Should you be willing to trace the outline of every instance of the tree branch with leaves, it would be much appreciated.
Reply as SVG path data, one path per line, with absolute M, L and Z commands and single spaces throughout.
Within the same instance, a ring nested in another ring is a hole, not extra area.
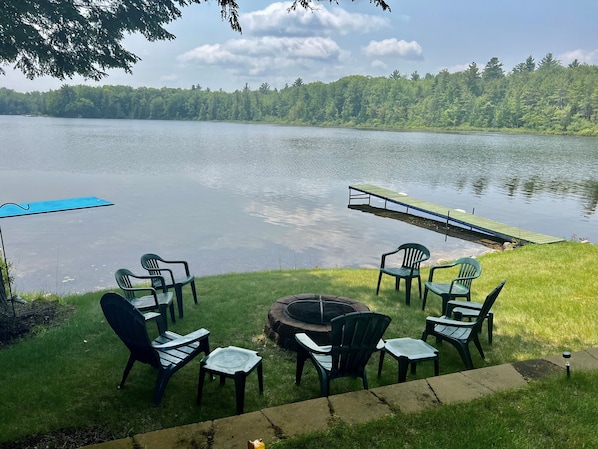
M 123 47 L 122 42 L 126 34 L 141 33 L 148 41 L 171 40 L 176 38 L 164 26 L 182 16 L 181 8 L 194 4 L 208 3 L 210 0 L 0 0 L 0 65 L 13 65 L 30 79 L 46 75 L 60 79 L 80 75 L 88 79 L 99 80 L 105 77 L 107 69 L 121 69 L 130 74 L 133 66 L 141 58 Z M 235 31 L 242 32 L 239 16 L 239 6 L 236 0 L 217 0 L 222 19 Z M 294 0 L 289 9 L 312 8 L 313 0 Z M 384 10 L 390 10 L 389 4 L 382 0 L 369 1 Z M 0 67 L 0 74 L 5 74 L 4 68 Z M 338 4 L 337 0 L 329 2 Z

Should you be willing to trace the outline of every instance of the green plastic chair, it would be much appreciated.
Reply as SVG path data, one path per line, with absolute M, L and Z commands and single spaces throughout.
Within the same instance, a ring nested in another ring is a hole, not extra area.
M 437 341 L 446 341 L 454 346 L 458 351 L 467 369 L 473 369 L 474 367 L 469 347 L 469 343 L 473 341 L 482 358 L 486 358 L 485 357 L 478 335 L 479 334 L 484 320 L 487 314 L 491 309 L 503 287 L 507 280 L 504 280 L 494 289 L 490 293 L 486 298 L 475 321 L 467 322 L 450 319 L 445 316 L 437 317 L 427 317 L 425 330 L 423 331 L 422 340 L 425 341 L 429 335 L 436 337 Z
M 422 290 L 420 272 L 420 264 L 430 258 L 430 252 L 425 246 L 415 243 L 408 243 L 400 245 L 396 250 L 382 254 L 376 293 L 378 296 L 383 273 L 395 278 L 395 290 L 399 290 L 401 279 L 405 279 L 406 287 L 406 305 L 410 305 L 410 299 L 412 283 L 413 279 L 417 279 L 419 288 L 419 297 L 421 298 Z M 402 253 L 402 262 L 400 266 L 394 266 L 389 264 L 391 255 Z
M 447 317 L 459 320 L 467 319 L 470 321 L 478 318 L 483 304 L 477 302 L 471 301 L 450 300 L 447 304 L 446 315 Z M 488 342 L 491 346 L 493 339 L 493 330 L 494 314 L 493 310 L 489 310 L 484 318 L 487 322 L 488 336 Z
M 165 286 L 165 279 L 161 276 L 134 275 L 130 270 L 122 268 L 115 272 L 115 278 L 118 285 L 122 290 L 126 299 L 136 308 L 142 312 L 158 310 L 162 319 L 158 324 L 159 331 L 163 332 L 168 329 L 167 309 L 170 309 L 171 318 L 174 323 L 176 319 L 174 312 L 173 293 L 168 291 L 164 286 L 162 293 L 157 292 L 155 287 L 136 285 L 133 284 L 133 279 L 151 281 L 152 285 L 158 285 Z M 147 315 L 148 321 L 152 315 Z M 138 296 L 141 293 L 150 293 Z
M 479 262 L 475 259 L 469 257 L 465 257 L 456 260 L 452 263 L 441 265 L 431 267 L 428 280 L 425 284 L 424 294 L 422 304 L 422 310 L 425 310 L 428 292 L 430 291 L 441 297 L 442 301 L 442 315 L 446 314 L 446 309 L 448 301 L 459 297 L 464 297 L 467 301 L 471 300 L 470 292 L 472 281 L 480 276 L 482 272 L 482 268 Z M 434 282 L 434 276 L 437 275 L 439 270 L 449 269 L 455 267 L 459 267 L 458 275 L 449 282 Z
M 209 331 L 202 328 L 184 336 L 168 331 L 163 332 L 155 340 L 150 341 L 147 330 L 145 318 L 131 303 L 117 293 L 105 293 L 100 301 L 103 312 L 110 326 L 131 352 L 118 388 L 122 388 L 133 366 L 136 361 L 148 364 L 157 369 L 158 373 L 154 393 L 154 401 L 156 405 L 160 403 L 169 380 L 171 376 L 201 353 L 209 354 Z
M 180 260 L 166 260 L 155 254 L 148 253 L 141 256 L 141 266 L 148 271 L 150 275 L 164 277 L 166 284 L 165 289 L 174 289 L 176 294 L 179 317 L 183 319 L 183 309 L 182 290 L 185 285 L 190 284 L 195 304 L 198 303 L 195 281 L 195 277 L 190 272 L 188 262 Z M 157 289 L 162 289 L 162 286 L 157 282 L 152 282 L 153 287 Z
M 295 338 L 300 347 L 297 352 L 296 384 L 300 383 L 305 360 L 310 357 L 318 372 L 321 389 L 321 396 L 325 397 L 329 395 L 331 379 L 343 377 L 358 377 L 362 379 L 364 389 L 368 389 L 368 383 L 365 368 L 372 354 L 384 347 L 383 335 L 391 321 L 390 317 L 380 313 L 364 311 L 365 312 L 353 312 L 331 319 L 330 345 L 318 345 L 305 333 L 295 333 Z

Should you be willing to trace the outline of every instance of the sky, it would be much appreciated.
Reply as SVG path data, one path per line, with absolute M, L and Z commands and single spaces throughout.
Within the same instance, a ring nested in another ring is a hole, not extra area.
M 77 77 L 63 80 L 46 77 L 30 80 L 10 66 L 3 66 L 7 75 L 0 75 L 0 86 L 21 92 L 46 91 L 66 85 L 123 85 L 138 87 L 206 88 L 231 92 L 247 86 L 254 91 L 266 82 L 271 88 L 280 89 L 300 78 L 305 83 L 320 81 L 328 83 L 349 75 L 388 76 L 396 70 L 408 77 L 416 71 L 421 75 L 434 74 L 446 69 L 452 72 L 463 71 L 474 61 L 481 71 L 491 58 L 497 57 L 506 73 L 530 56 L 538 62 L 549 52 L 565 66 L 575 59 L 587 64 L 598 65 L 598 0 L 504 0 L 491 2 L 483 0 L 389 0 L 391 11 L 384 11 L 365 0 L 322 1 L 312 10 L 287 11 L 290 3 L 259 0 L 239 0 L 243 34 L 232 31 L 220 17 L 220 8 L 215 1 L 183 8 L 182 17 L 165 27 L 177 37 L 174 41 L 148 42 L 140 34 L 125 37 L 125 47 L 143 59 L 133 66 L 133 75 L 120 70 L 111 70 L 108 77 L 96 82 Z

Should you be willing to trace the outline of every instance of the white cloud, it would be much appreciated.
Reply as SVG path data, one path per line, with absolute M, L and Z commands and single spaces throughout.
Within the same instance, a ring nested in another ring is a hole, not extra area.
M 595 65 L 598 64 L 598 49 L 594 50 L 588 50 L 576 49 L 578 50 L 569 51 L 559 55 L 556 59 L 560 60 L 564 64 L 562 65 L 567 65 L 577 59 L 579 62 L 584 63 L 591 65 Z
M 305 38 L 264 36 L 257 38 L 228 40 L 225 44 L 203 45 L 179 56 L 178 60 L 182 62 L 190 62 L 205 65 L 217 66 L 239 72 L 244 72 L 252 76 L 270 72 L 275 72 L 295 67 L 307 68 L 326 63 L 337 63 L 346 58 L 346 54 L 332 39 L 321 37 L 309 37 Z
M 363 48 L 363 52 L 368 56 L 382 57 L 383 56 L 399 56 L 406 59 L 421 59 L 423 51 L 421 46 L 415 41 L 408 42 L 404 40 L 398 40 L 395 38 L 391 38 L 378 41 L 370 41 L 368 45 Z
M 321 35 L 339 34 L 344 35 L 351 33 L 366 33 L 390 26 L 387 18 L 366 14 L 351 13 L 339 8 L 327 8 L 322 5 L 315 6 L 312 10 L 298 7 L 295 11 L 290 11 L 291 2 L 280 2 L 269 5 L 264 9 L 241 15 L 240 19 L 245 32 L 257 35 L 308 35 L 312 34 Z
M 212 65 L 222 64 L 228 62 L 234 61 L 235 55 L 229 52 L 224 45 L 218 44 L 208 44 L 200 46 L 181 55 L 177 59 L 182 62 L 190 62 L 195 61 L 203 64 Z
M 387 64 L 384 62 L 380 60 L 374 60 L 373 62 L 372 60 L 371 66 L 376 69 L 387 69 Z
M 466 71 L 469 67 L 470 64 L 458 64 L 448 67 L 443 67 L 438 70 L 440 71 L 444 69 L 448 70 L 449 73 L 456 73 Z M 479 70 L 481 71 L 483 68 L 483 66 L 480 70 L 480 66 L 481 65 L 477 64 Z

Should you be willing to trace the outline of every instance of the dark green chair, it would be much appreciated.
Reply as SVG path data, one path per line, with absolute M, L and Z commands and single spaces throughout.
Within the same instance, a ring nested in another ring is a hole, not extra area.
M 195 304 L 199 303 L 198 302 L 195 280 L 195 276 L 190 273 L 188 262 L 180 260 L 166 260 L 155 254 L 148 253 L 141 256 L 141 266 L 148 271 L 150 275 L 164 277 L 166 284 L 165 289 L 174 289 L 180 318 L 183 318 L 183 309 L 182 290 L 185 285 L 190 284 Z M 153 288 L 162 289 L 158 281 L 152 281 Z
M 383 274 L 391 276 L 395 278 L 395 290 L 399 290 L 401 279 L 405 279 L 406 287 L 406 304 L 410 306 L 410 299 L 412 283 L 412 279 L 417 279 L 419 288 L 419 297 L 421 298 L 422 289 L 421 287 L 420 264 L 430 258 L 430 252 L 425 246 L 415 243 L 408 243 L 400 245 L 396 250 L 382 254 L 376 291 L 376 295 L 378 295 Z M 402 261 L 400 266 L 392 265 L 390 256 L 394 256 L 395 254 L 399 254 L 394 258 L 399 258 L 402 253 Z
M 209 331 L 203 328 L 184 336 L 168 331 L 163 332 L 155 340 L 150 341 L 146 326 L 146 321 L 142 314 L 126 299 L 115 293 L 105 293 L 100 301 L 103 312 L 110 326 L 131 352 L 118 388 L 122 388 L 133 366 L 136 361 L 148 364 L 157 369 L 158 373 L 154 393 L 154 404 L 160 404 L 164 391 L 171 376 L 201 353 L 209 354 Z
M 449 300 L 447 304 L 446 317 L 453 318 L 459 320 L 467 319 L 470 321 L 478 318 L 483 304 L 472 301 Z M 494 314 L 493 310 L 489 310 L 484 318 L 487 322 L 488 336 L 488 341 L 491 346 L 493 337 L 493 330 Z
M 473 341 L 483 359 L 485 356 L 479 338 L 479 334 L 485 317 L 491 309 L 503 287 L 506 280 L 500 283 L 486 298 L 475 321 L 467 322 L 450 319 L 445 316 L 437 317 L 426 317 L 426 326 L 421 339 L 425 342 L 428 336 L 432 336 L 436 337 L 437 341 L 446 341 L 454 346 L 458 351 L 467 369 L 473 369 L 474 367 L 469 347 L 469 343 Z
M 441 265 L 431 267 L 428 280 L 425 285 L 422 307 L 424 311 L 429 290 L 442 298 L 442 314 L 445 315 L 448 301 L 460 297 L 464 297 L 467 301 L 471 300 L 470 292 L 472 281 L 480 276 L 482 272 L 482 268 L 479 262 L 475 259 L 468 257 L 458 259 L 452 263 Z M 458 275 L 448 282 L 435 282 L 434 277 L 439 271 L 453 268 L 456 272 L 458 266 Z
M 295 333 L 295 338 L 299 345 L 297 353 L 296 385 L 300 383 L 305 360 L 310 357 L 318 372 L 321 389 L 321 396 L 325 397 L 329 395 L 331 379 L 343 377 L 358 377 L 362 379 L 364 389 L 368 389 L 368 385 L 366 373 L 366 365 L 374 352 L 381 350 L 385 346 L 382 337 L 392 318 L 380 313 L 366 311 L 362 312 L 353 312 L 331 319 L 330 344 L 322 346 L 317 344 L 305 333 Z
M 155 287 L 136 285 L 133 284 L 133 280 L 142 280 L 151 281 L 153 285 L 158 285 L 165 286 L 165 281 L 162 276 L 135 275 L 130 270 L 122 268 L 116 271 L 115 276 L 117 284 L 122 290 L 126 299 L 136 308 L 142 312 L 152 311 L 157 310 L 160 314 L 162 323 L 158 322 L 159 331 L 163 332 L 168 329 L 167 312 L 169 308 L 172 321 L 175 322 L 174 306 L 173 301 L 173 293 L 167 291 L 166 287 L 162 288 L 162 292 L 157 292 Z M 146 313 L 146 319 L 151 320 L 153 315 Z M 150 293 L 144 295 L 139 296 L 140 293 Z

